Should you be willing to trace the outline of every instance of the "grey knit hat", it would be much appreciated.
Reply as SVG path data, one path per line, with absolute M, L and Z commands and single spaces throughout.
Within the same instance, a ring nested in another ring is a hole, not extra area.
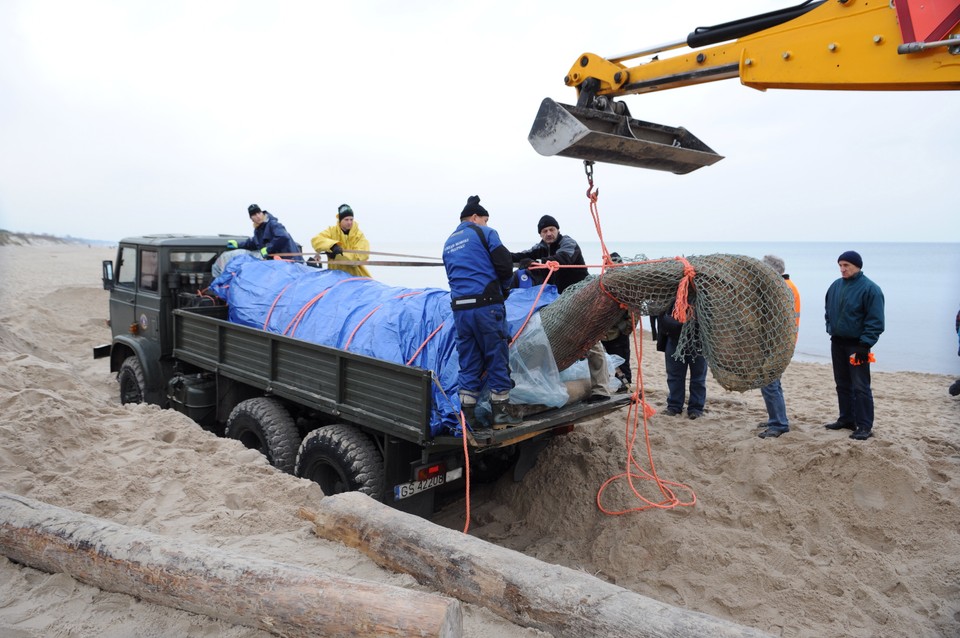
M 778 274 L 783 275 L 785 271 L 785 264 L 783 259 L 777 256 L 773 255 L 765 255 L 763 258 L 763 262 L 767 265 L 774 269 Z

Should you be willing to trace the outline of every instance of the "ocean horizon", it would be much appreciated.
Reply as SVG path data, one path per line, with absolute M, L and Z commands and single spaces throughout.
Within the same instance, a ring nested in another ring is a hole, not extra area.
M 801 321 L 794 361 L 830 364 L 830 346 L 824 320 L 824 296 L 829 285 L 840 276 L 836 260 L 843 251 L 855 250 L 863 256 L 863 273 L 881 287 L 885 300 L 885 329 L 873 351 L 877 360 L 872 369 L 881 372 L 906 371 L 960 376 L 960 360 L 954 322 L 960 305 L 960 243 L 894 242 L 648 242 L 607 240 L 607 248 L 627 260 L 642 254 L 649 259 L 722 253 L 744 255 L 760 259 L 768 253 L 784 259 L 787 272 L 801 293 Z M 447 288 L 443 267 L 375 267 L 372 271 L 375 278 L 390 285 L 414 288 L 427 287 Z M 374 244 L 371 250 L 440 257 L 440 247 L 431 244 Z M 592 241 L 580 243 L 587 265 L 599 265 L 601 253 L 600 242 Z M 529 243 L 515 249 L 529 248 Z

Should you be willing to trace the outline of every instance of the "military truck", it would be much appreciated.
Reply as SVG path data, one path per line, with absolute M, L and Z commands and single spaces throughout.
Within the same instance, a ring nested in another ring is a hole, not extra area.
M 517 481 L 533 466 L 537 455 L 553 437 L 571 431 L 576 422 L 622 407 L 630 400 L 625 394 L 598 404 L 578 403 L 538 414 L 507 430 L 477 429 L 468 433 L 466 446 L 460 436 L 430 434 L 432 371 L 390 362 L 230 322 L 225 302 L 205 292 L 213 280 L 214 266 L 234 236 L 154 235 L 122 239 L 115 259 L 102 262 L 102 285 L 108 292 L 112 343 L 94 347 L 94 358 L 110 357 L 110 370 L 117 373 L 120 403 L 150 403 L 182 412 L 208 431 L 239 440 L 248 448 L 260 450 L 275 468 L 317 482 L 326 495 L 357 490 L 404 511 L 426 516 L 433 514 L 438 490 L 463 491 L 466 450 L 472 481 L 493 481 L 512 468 Z

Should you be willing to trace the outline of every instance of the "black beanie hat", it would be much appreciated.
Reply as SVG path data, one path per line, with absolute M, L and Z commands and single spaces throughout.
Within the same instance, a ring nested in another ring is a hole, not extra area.
M 341 204 L 338 208 L 338 216 L 339 220 L 343 220 L 346 217 L 353 217 L 354 215 L 351 207 L 347 204 Z
M 838 257 L 838 263 L 841 261 L 845 261 L 850 263 L 857 267 L 862 269 L 863 262 L 861 256 L 856 252 L 851 250 L 843 253 Z
M 538 233 L 542 231 L 544 228 L 552 226 L 559 230 L 559 224 L 553 216 L 549 215 L 543 215 L 540 219 L 537 226 Z
M 257 204 L 251 204 L 248 208 L 248 215 L 252 217 L 255 214 L 262 212 L 260 208 Z
M 479 204 L 480 200 L 479 196 L 474 195 L 469 197 L 468 198 L 466 206 L 462 210 L 460 217 L 462 219 L 469 217 L 476 214 L 485 217 L 489 217 L 489 213 Z

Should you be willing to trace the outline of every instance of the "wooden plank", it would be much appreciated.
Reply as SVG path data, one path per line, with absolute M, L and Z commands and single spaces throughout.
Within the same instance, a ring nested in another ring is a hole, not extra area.
M 464 601 L 484 606 L 504 618 L 519 625 L 536 628 L 556 636 L 616 636 L 620 638 L 759 638 L 768 634 L 721 619 L 665 604 L 603 581 L 583 572 L 543 562 L 512 550 L 503 548 L 388 507 L 360 493 L 351 492 L 323 498 L 316 513 L 300 508 L 301 515 L 314 523 L 318 536 L 357 548 L 383 567 L 410 574 L 421 583 Z
M 146 601 L 216 618 L 234 624 L 260 629 L 283 637 L 332 636 L 431 636 L 458 637 L 462 635 L 462 610 L 458 601 L 428 593 L 324 573 L 320 571 L 186 543 L 46 504 L 26 497 L 0 492 L 0 551 L 11 560 L 50 573 L 64 573 L 103 590 L 132 595 Z

